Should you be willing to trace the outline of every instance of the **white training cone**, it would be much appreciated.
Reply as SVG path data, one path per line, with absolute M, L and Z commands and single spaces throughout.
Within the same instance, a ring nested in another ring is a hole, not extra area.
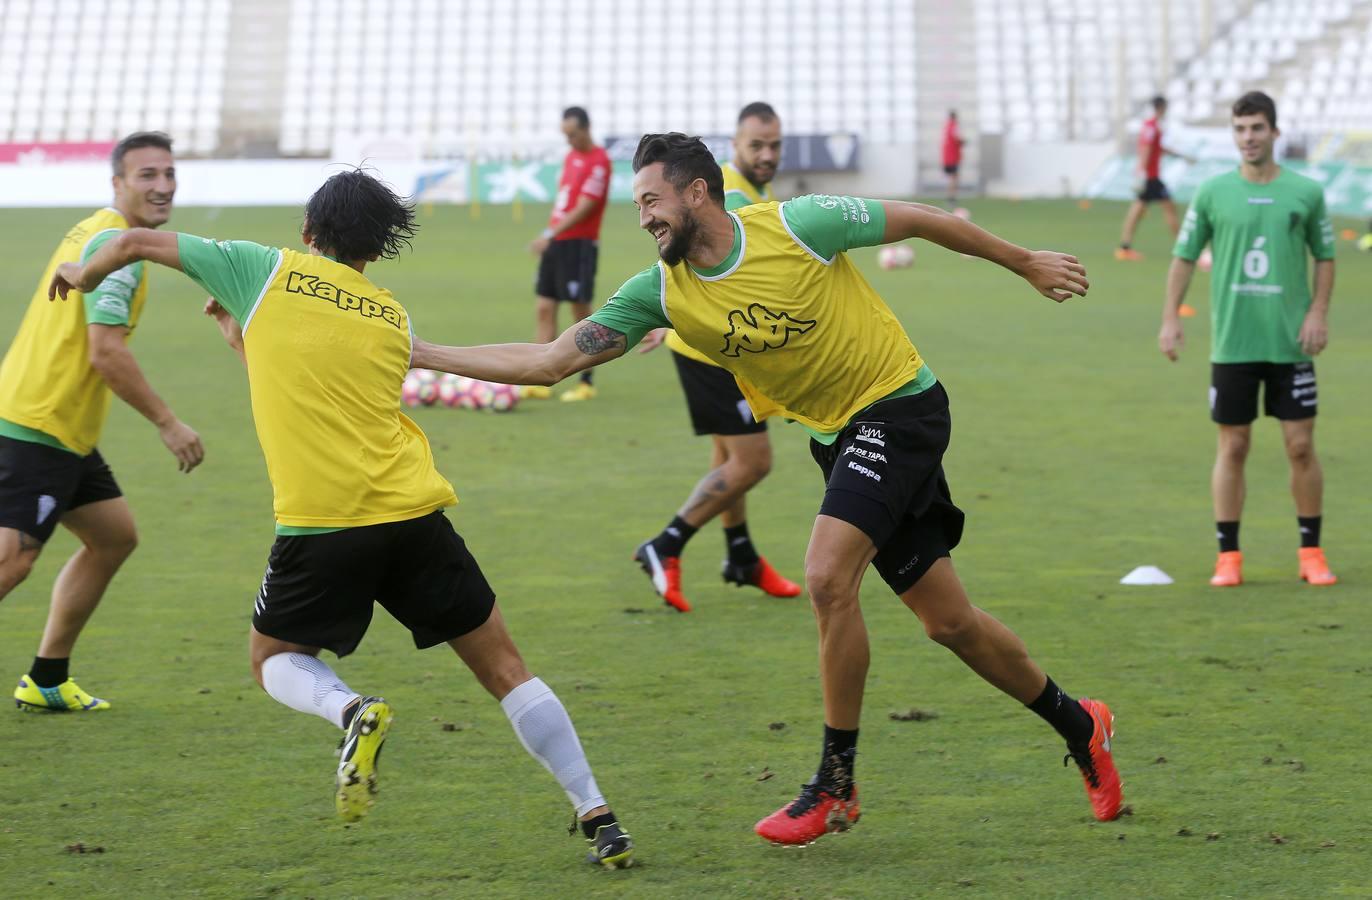
M 1165 585 L 1173 583 L 1173 579 L 1158 567 L 1150 565 L 1136 567 L 1120 580 L 1121 585 Z

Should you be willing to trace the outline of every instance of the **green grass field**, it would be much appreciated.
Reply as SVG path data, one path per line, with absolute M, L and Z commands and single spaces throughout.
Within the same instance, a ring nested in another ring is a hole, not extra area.
M 1184 359 L 1169 365 L 1155 349 L 1167 246 L 1157 216 L 1143 223 L 1140 265 L 1110 259 L 1122 206 L 972 201 L 976 221 L 1022 243 L 1076 252 L 1091 272 L 1091 297 L 1056 307 L 995 267 L 921 244 L 914 270 L 880 272 L 872 249 L 855 253 L 951 394 L 956 426 L 946 465 L 954 495 L 970 516 L 956 562 L 974 600 L 1006 621 L 1067 691 L 1107 698 L 1117 714 L 1116 754 L 1132 816 L 1096 824 L 1055 734 L 931 642 L 874 574 L 863 590 L 874 650 L 858 769 L 866 812 L 859 828 L 798 852 L 763 845 L 750 826 L 791 796 L 815 765 L 821 721 L 812 618 L 805 600 L 777 601 L 720 584 L 721 532 L 708 525 L 686 551 L 686 589 L 697 611 L 682 617 L 661 605 L 628 556 L 663 525 L 707 466 L 707 440 L 695 439 L 666 353 L 622 359 L 599 373 L 600 396 L 590 404 L 528 403 L 507 417 L 433 408 L 416 414 L 463 502 L 449 514 L 484 566 L 526 660 L 567 703 L 605 792 L 638 841 L 641 867 L 611 874 L 583 865 L 562 791 L 520 748 L 501 712 L 445 648 L 416 653 L 404 630 L 381 614 L 358 652 L 336 668 L 355 689 L 387 695 L 397 709 L 377 808 L 360 826 L 344 827 L 331 810 L 334 729 L 272 702 L 250 681 L 246 629 L 272 535 L 270 493 L 250 417 L 244 372 L 199 312 L 202 294 L 183 276 L 160 270 L 133 347 L 153 383 L 205 440 L 207 463 L 182 477 L 148 425 L 116 401 L 102 445 L 139 519 L 142 541 L 76 649 L 74 676 L 115 706 L 105 715 L 0 714 L 0 893 L 7 897 L 611 896 L 616 897 L 1291 897 L 1372 896 L 1366 713 L 1372 690 L 1369 518 L 1372 352 L 1372 257 L 1341 241 L 1330 350 L 1319 362 L 1327 553 L 1343 584 L 1315 590 L 1296 582 L 1296 528 L 1276 424 L 1257 423 L 1243 531 L 1249 585 L 1222 593 L 1206 585 L 1214 553 L 1208 483 L 1215 434 L 1207 414 L 1207 321 L 1190 319 Z M 477 222 L 461 207 L 426 210 L 414 252 L 368 272 L 408 306 L 419 334 L 453 344 L 528 338 L 534 261 L 524 253 L 546 210 L 486 208 Z M 798 428 L 774 425 L 775 471 L 749 498 L 753 538 L 780 570 L 797 577 L 822 485 Z M 77 211 L 9 211 L 3 216 L 0 333 L 12 335 L 42 264 Z M 1 677 L 20 676 L 37 646 L 51 581 L 73 544 L 65 533 L 52 540 L 32 578 L 0 604 Z M 171 224 L 182 231 L 295 245 L 296 209 L 178 211 Z M 624 206 L 608 214 L 597 296 L 652 262 L 653 247 Z M 1150 562 L 1178 579 L 1172 587 L 1123 588 L 1120 576 Z M 922 723 L 889 717 L 914 706 L 938 715 Z M 1207 312 L 1203 275 L 1191 299 Z

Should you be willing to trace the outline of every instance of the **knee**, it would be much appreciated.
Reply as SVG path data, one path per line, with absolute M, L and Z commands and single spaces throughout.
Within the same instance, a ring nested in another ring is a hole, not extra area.
M 928 637 L 937 643 L 950 649 L 956 649 L 967 644 L 976 634 L 978 623 L 976 611 L 970 607 L 964 609 L 944 612 L 934 615 L 920 615 L 922 624 Z
M 1249 452 L 1251 441 L 1249 434 L 1237 434 L 1227 435 L 1220 441 L 1218 456 L 1222 462 L 1237 465 L 1241 465 L 1245 462 Z
M 1301 467 L 1310 465 L 1315 459 L 1313 440 L 1304 437 L 1286 441 L 1286 451 L 1288 458 L 1293 465 Z
M 817 615 L 823 616 L 839 613 L 857 604 L 858 597 L 856 589 L 848 580 L 838 576 L 833 571 L 807 564 L 805 575 L 806 587 L 810 595 L 812 607 Z
M 16 552 L 0 556 L 0 598 L 24 581 L 30 574 L 36 559 L 36 554 L 21 552 Z

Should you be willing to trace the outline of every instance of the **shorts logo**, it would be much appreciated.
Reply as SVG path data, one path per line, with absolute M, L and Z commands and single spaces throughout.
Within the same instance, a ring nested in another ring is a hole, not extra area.
M 897 570 L 898 574 L 904 575 L 910 571 L 916 566 L 918 565 L 920 558 L 918 554 L 913 557 L 906 564 Z
M 847 464 L 847 468 L 855 471 L 863 475 L 879 482 L 882 480 L 882 476 L 871 469 L 867 467 L 850 460 Z
M 341 310 L 359 312 L 363 318 L 380 318 L 397 328 L 402 328 L 402 317 L 398 309 L 366 297 L 359 296 L 315 276 L 293 271 L 289 273 L 285 290 L 289 292 L 301 294 L 332 302 Z
M 881 429 L 868 425 L 859 425 L 857 434 L 854 439 L 874 444 L 881 447 L 885 447 L 884 433 Z
M 843 455 L 854 455 L 874 463 L 888 463 L 887 457 L 881 452 L 874 450 L 869 450 L 865 448 L 850 444 L 845 447 L 843 451 Z
M 574 299 L 578 297 L 580 284 L 579 281 L 567 281 L 567 291 L 570 297 Z
M 57 502 L 54 496 L 43 494 L 38 499 L 38 511 L 37 524 L 41 525 L 51 514 L 56 509 Z
M 736 406 L 742 420 L 746 423 L 752 424 L 756 421 L 751 408 L 746 399 L 737 401 Z
M 724 336 L 725 344 L 721 352 L 724 356 L 738 358 L 743 351 L 757 353 L 785 346 L 792 334 L 804 334 L 815 328 L 816 320 L 798 320 L 785 313 L 774 312 L 759 303 L 751 303 L 746 311 L 737 309 L 730 312 L 728 318 L 730 329 Z

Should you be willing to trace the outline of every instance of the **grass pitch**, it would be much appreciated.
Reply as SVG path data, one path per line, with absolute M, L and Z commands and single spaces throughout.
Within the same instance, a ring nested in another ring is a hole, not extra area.
M 1214 551 L 1207 485 L 1215 435 L 1207 415 L 1207 320 L 1189 320 L 1183 361 L 1169 365 L 1155 349 L 1167 246 L 1155 215 L 1141 229 L 1141 265 L 1110 260 L 1122 205 L 970 201 L 975 220 L 1019 242 L 1077 252 L 1091 272 L 1090 298 L 1054 306 L 996 267 L 919 244 L 913 270 L 880 272 L 872 249 L 855 253 L 950 393 L 956 426 L 946 469 L 969 526 L 954 559 L 975 601 L 1004 619 L 1067 691 L 1107 698 L 1118 716 L 1117 755 L 1132 816 L 1097 824 L 1053 732 L 932 643 L 874 575 L 863 590 L 874 650 L 858 768 L 866 814 L 855 831 L 795 852 L 762 845 L 750 825 L 793 795 L 815 765 L 821 720 L 813 622 L 805 601 L 775 601 L 719 582 L 720 530 L 708 525 L 687 548 L 684 586 L 697 611 L 683 617 L 661 606 L 628 556 L 667 520 L 707 466 L 708 442 L 694 438 L 666 352 L 630 356 L 599 372 L 600 397 L 588 404 L 529 403 L 506 417 L 432 408 L 417 413 L 462 501 L 450 514 L 486 570 L 525 658 L 569 707 L 601 784 L 639 845 L 641 867 L 611 874 L 584 865 L 561 790 L 520 748 L 501 712 L 444 647 L 417 654 L 401 629 L 381 613 L 360 650 L 336 669 L 358 691 L 384 694 L 397 710 L 377 807 L 363 824 L 345 828 L 331 810 L 334 729 L 277 705 L 252 685 L 246 663 L 246 624 L 272 536 L 270 493 L 250 418 L 244 372 L 198 311 L 203 297 L 183 276 L 159 270 L 133 347 L 153 383 L 205 440 L 207 463 L 183 478 L 147 423 L 116 401 L 102 446 L 134 507 L 143 540 L 76 649 L 73 674 L 115 708 L 103 715 L 0 714 L 0 892 L 9 897 L 164 896 L 818 897 L 991 896 L 1372 896 L 1367 813 L 1372 798 L 1365 716 L 1372 687 L 1368 488 L 1372 413 L 1363 387 L 1372 377 L 1372 258 L 1341 242 L 1329 351 L 1317 363 L 1322 397 L 1317 443 L 1327 472 L 1325 546 L 1342 585 L 1314 590 L 1296 582 L 1296 529 L 1276 424 L 1257 423 L 1243 531 L 1249 585 L 1224 592 L 1206 586 Z M 512 223 L 509 209 L 427 209 L 414 253 L 368 272 L 407 305 L 422 336 L 459 344 L 528 338 L 534 261 L 524 250 L 544 211 Z M 756 544 L 783 572 L 797 577 L 822 484 L 798 429 L 774 425 L 774 473 L 748 498 Z M 51 247 L 81 211 L 6 212 L 0 331 L 8 341 Z M 5 674 L 17 678 L 35 650 L 51 582 L 73 541 L 59 533 L 30 579 L 0 605 Z M 298 210 L 180 210 L 171 226 L 193 233 L 295 245 Z M 608 213 L 597 298 L 652 261 L 653 248 L 625 206 Z M 1122 588 L 1117 579 L 1144 562 L 1161 566 L 1178 580 L 1167 588 Z M 913 707 L 936 714 L 921 722 L 890 718 Z M 1201 275 L 1191 301 L 1209 311 Z

